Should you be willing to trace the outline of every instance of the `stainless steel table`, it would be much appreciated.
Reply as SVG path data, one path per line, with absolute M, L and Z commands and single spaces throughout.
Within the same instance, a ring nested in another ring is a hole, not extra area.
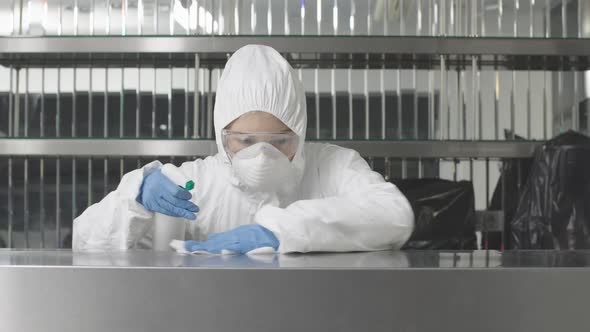
M 590 297 L 590 251 L 550 252 L 529 251 L 502 253 L 481 251 L 465 252 L 385 252 L 338 254 L 243 256 L 191 256 L 145 251 L 98 253 L 73 253 L 69 251 L 0 251 L 0 331 L 241 331 L 577 331 L 590 331 L 590 319 L 587 308 Z

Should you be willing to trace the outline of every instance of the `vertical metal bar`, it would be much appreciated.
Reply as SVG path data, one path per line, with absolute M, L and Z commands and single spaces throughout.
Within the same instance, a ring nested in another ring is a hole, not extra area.
M 20 132 L 20 114 L 21 110 L 20 103 L 20 77 L 21 69 L 17 67 L 16 72 L 15 97 L 14 104 L 15 102 L 14 124 L 14 133 L 16 137 L 20 137 L 21 133 Z
M 475 141 L 480 133 L 479 129 L 480 129 L 479 123 L 481 123 L 480 111 L 477 98 L 478 94 L 477 80 L 478 76 L 478 58 L 474 54 L 471 58 L 471 68 L 472 72 L 471 83 L 472 90 L 471 91 L 471 95 L 473 127 L 472 139 Z
M 77 184 L 76 167 L 77 169 L 76 161 L 76 157 L 72 157 L 72 175 L 71 204 L 72 202 L 71 211 L 71 220 L 74 220 L 77 214 Z M 76 90 L 77 78 L 77 70 L 74 65 L 73 71 L 73 75 L 72 79 L 73 81 L 72 96 L 72 119 L 71 136 L 76 137 L 77 133 L 76 126 L 77 118 L 76 120 L 77 106 L 77 94 Z M 75 25 L 75 32 L 79 28 Z
M 285 35 L 289 35 L 290 33 L 290 28 L 289 15 L 288 6 L 289 2 L 288 0 L 284 0 L 284 5 L 283 3 L 284 9 L 283 13 L 284 23 L 284 33 Z
M 137 69 L 137 76 L 136 97 L 135 122 L 135 134 L 136 138 L 140 138 L 140 128 L 141 108 L 141 87 L 140 89 L 141 81 L 141 68 L 138 62 Z M 138 57 L 139 59 L 139 54 Z
M 257 22 L 256 17 L 256 13 L 254 1 L 251 3 L 250 10 L 250 23 L 251 33 L 254 34 L 256 33 L 256 24 Z
M 112 11 L 111 0 L 106 0 L 106 13 L 107 11 L 106 20 L 105 34 L 109 35 L 110 33 L 111 13 Z
M 13 123 L 14 103 L 14 98 L 13 94 L 14 88 L 14 70 L 13 65 L 9 65 L 9 74 L 10 78 L 9 87 L 9 102 L 8 123 L 8 136 L 11 137 L 15 136 L 13 131 L 14 121 Z
M 187 23 L 185 27 L 185 33 L 187 36 L 190 35 L 191 25 L 191 4 L 191 0 L 183 0 L 184 4 L 186 7 L 186 21 Z
M 152 138 L 156 137 L 156 120 L 157 96 L 156 98 L 157 92 L 157 72 L 156 61 L 154 57 L 153 70 L 153 77 L 152 96 L 151 125 L 151 136 Z
M 212 124 L 213 108 L 213 102 L 212 81 L 212 71 L 213 71 L 211 67 L 209 67 L 208 70 L 208 77 L 209 75 L 208 84 L 208 90 L 207 111 L 207 138 L 212 138 L 213 136 Z
M 331 90 L 332 112 L 332 139 L 336 140 L 337 136 L 337 108 L 336 104 L 337 100 L 336 96 L 335 75 L 335 70 L 336 69 L 332 68 L 331 73 Z
M 122 139 L 125 133 L 124 131 L 125 123 L 124 125 L 125 117 L 125 67 L 121 67 L 121 87 L 120 85 L 121 90 L 119 92 L 119 137 Z
M 365 114 L 365 138 L 367 141 L 370 137 L 369 128 L 370 130 L 369 121 L 370 120 L 369 113 L 370 109 L 369 98 L 368 75 L 368 62 L 367 65 L 363 73 L 364 82 Z M 367 56 L 367 62 L 368 60 L 368 54 Z
M 419 100 L 418 95 L 417 78 L 417 74 L 416 59 L 414 55 L 413 60 L 413 66 L 412 71 L 413 81 L 413 113 L 414 117 L 413 119 L 414 129 L 413 127 L 414 135 L 414 139 L 419 139 L 418 110 L 419 110 L 418 106 Z M 422 0 L 417 2 L 417 14 L 416 33 L 418 36 L 422 35 Z M 418 158 L 418 177 L 422 179 L 423 171 L 423 167 L 422 158 Z
M 429 61 L 428 76 L 428 139 L 435 139 L 435 129 L 434 98 L 435 98 L 434 91 L 434 78 L 433 65 L 432 60 Z M 428 5 L 428 35 L 433 36 L 435 35 L 435 23 L 437 19 L 437 14 L 432 12 L 436 10 L 437 6 L 436 2 L 435 2 Z
M 397 139 L 400 140 L 403 138 L 403 127 L 402 120 L 403 122 L 402 97 L 403 99 L 401 86 L 402 82 L 401 64 L 401 60 L 402 59 L 398 58 L 398 67 L 396 71 L 396 84 L 397 118 Z
M 439 132 L 439 137 L 441 140 L 445 139 L 444 127 L 448 122 L 445 120 L 448 116 L 448 101 L 447 82 L 447 78 L 446 55 L 440 55 L 440 96 L 440 100 Z M 448 129 L 447 127 L 447 132 L 446 139 L 449 139 Z
M 519 0 L 514 0 L 515 3 L 514 8 L 513 27 L 513 33 L 514 37 L 517 37 L 518 35 L 518 18 L 519 4 Z
M 498 60 L 497 56 L 494 56 L 495 79 L 495 83 L 494 88 L 495 92 L 494 99 L 494 139 L 497 140 L 499 139 L 499 109 L 500 87 L 500 78 L 498 68 L 498 63 L 497 65 Z
M 585 0 L 578 0 L 577 6 L 577 13 L 578 19 L 577 17 L 578 25 L 577 23 L 578 30 L 577 32 L 578 38 L 583 38 L 584 33 L 583 31 L 584 17 L 583 12 Z
M 502 179 L 500 184 L 501 188 L 501 210 L 505 212 L 507 207 L 506 200 L 507 200 L 506 193 L 506 178 L 504 170 L 506 169 L 505 164 L 506 160 L 501 160 L 501 171 L 502 169 L 501 175 L 501 179 Z M 501 249 L 503 252 L 506 241 L 505 233 L 504 229 L 501 233 Z M 517 183 L 520 183 L 520 166 L 518 169 L 518 176 Z
M 478 1 L 470 1 L 471 7 L 471 28 L 470 26 L 471 34 L 469 34 L 473 37 L 477 37 L 479 35 L 478 32 L 477 20 L 478 6 Z
M 547 88 L 546 89 L 547 82 L 547 70 L 546 72 L 547 64 L 547 58 L 543 57 L 543 66 L 545 70 L 543 72 L 543 138 L 547 139 L 548 135 L 547 130 L 548 103 Z M 544 34 L 545 39 L 550 37 L 551 22 L 550 15 L 550 0 L 545 0 L 545 15 L 543 16 Z
M 140 138 L 140 129 L 141 107 L 142 104 L 141 101 L 142 94 L 141 89 L 141 73 L 142 69 L 138 61 L 137 70 L 137 75 L 136 98 L 136 105 L 135 128 L 135 134 L 136 138 Z M 136 165 L 137 169 L 141 168 L 141 163 L 140 158 L 137 158 Z M 138 53 L 138 60 L 140 56 Z
M 40 247 L 45 249 L 45 221 L 46 217 L 45 198 L 45 162 L 44 158 L 40 158 L 40 184 L 39 188 L 40 194 Z M 40 120 L 39 124 L 40 130 L 40 136 L 42 139 L 45 135 L 45 68 L 43 65 L 41 68 L 41 90 L 40 95 L 41 99 L 40 110 Z
M 490 190 L 489 171 L 489 163 L 490 161 L 487 157 L 485 160 L 485 174 L 486 172 L 485 181 L 485 192 L 486 206 L 486 210 L 489 210 L 490 204 L 490 199 L 489 195 Z M 484 227 L 483 233 L 484 232 L 483 236 L 484 240 L 484 249 L 488 250 L 488 236 L 487 231 Z
M 502 34 L 502 27 L 503 9 L 503 0 L 498 0 L 498 16 L 497 21 L 498 31 L 498 35 L 501 36 Z
M 122 138 L 124 137 L 124 113 L 125 93 L 124 89 L 125 83 L 125 68 L 123 65 L 121 68 L 121 78 L 120 93 L 119 125 L 119 137 Z M 121 180 L 124 174 L 124 159 L 120 157 L 119 162 L 119 176 L 120 174 L 119 180 Z
M 28 172 L 29 164 L 29 159 L 25 157 L 24 162 L 24 193 L 23 191 L 24 199 L 24 222 L 25 248 L 30 248 L 29 225 L 30 220 L 29 195 L 29 176 Z M 29 93 L 30 87 L 29 82 L 29 69 L 25 67 L 25 85 L 24 108 L 24 137 L 28 137 L 29 117 Z
M 137 32 L 138 36 L 143 34 L 144 14 L 144 7 L 143 0 L 137 0 Z M 186 23 L 190 25 L 190 20 Z
M 349 114 L 348 115 L 349 120 L 348 123 L 349 127 L 349 131 L 348 136 L 351 141 L 354 137 L 353 114 L 353 101 L 352 78 L 352 54 L 349 54 L 350 65 L 347 71 L 347 82 Z M 355 0 L 351 0 L 350 4 L 351 8 L 349 21 L 350 35 L 354 35 L 355 28 L 355 24 L 356 6 Z
M 217 30 L 219 35 L 222 35 L 224 32 L 224 19 L 222 14 L 223 12 L 223 6 L 224 2 L 222 1 L 212 1 L 213 5 L 213 6 L 217 5 L 217 16 L 218 28 Z M 212 27 L 215 28 L 215 27 L 216 26 Z M 212 12 L 213 14 L 213 9 Z
M 401 86 L 402 83 L 401 78 L 401 70 L 402 66 L 401 62 L 401 58 L 398 58 L 397 81 L 397 105 L 398 111 L 397 115 L 398 125 L 398 139 L 401 140 L 404 138 L 403 129 L 403 98 Z M 406 159 L 401 159 L 402 173 L 402 178 L 406 179 L 407 175 L 407 168 Z
M 435 102 L 434 79 L 434 73 L 432 68 L 432 64 L 430 62 L 428 72 L 428 110 L 429 118 L 428 122 L 429 126 L 428 139 L 434 139 L 436 134 L 435 131 Z
M 94 91 L 93 82 L 93 69 L 94 67 L 92 59 L 92 54 L 89 55 L 90 60 L 89 77 L 88 102 L 88 136 L 89 138 L 93 137 L 93 89 Z M 88 178 L 87 187 L 88 185 L 87 194 L 87 206 L 91 205 L 93 201 L 93 193 L 92 189 L 93 185 L 93 169 L 92 158 L 89 157 L 87 161 Z M 94 16 L 95 4 L 95 0 L 91 0 L 91 7 L 89 12 L 90 16 L 89 23 L 89 27 L 90 35 L 94 35 L 95 15 Z
M 19 35 L 22 35 L 23 33 L 23 10 L 24 6 L 23 4 L 23 0 L 20 0 L 19 9 Z
M 401 56 L 398 58 L 397 83 L 397 90 L 398 114 L 397 112 L 398 120 L 398 139 L 400 140 L 404 138 L 403 129 L 403 99 L 401 86 L 402 82 L 402 74 L 401 70 L 402 66 L 401 60 Z M 400 35 L 405 35 L 406 33 L 405 29 L 404 6 L 403 0 L 400 0 L 399 4 L 400 16 Z M 403 157 L 401 161 L 402 165 L 402 178 L 406 179 L 407 175 L 407 168 L 406 159 Z
M 550 6 L 551 0 L 545 0 L 545 14 L 544 18 L 545 28 L 545 38 L 549 38 L 551 34 L 551 4 Z
M 574 83 L 573 99 L 572 116 L 572 129 L 576 131 L 579 131 L 579 101 L 578 97 L 579 91 L 579 81 L 578 83 L 579 78 L 578 74 L 579 72 L 573 67 L 572 67 Z
M 474 63 L 475 66 L 477 66 L 476 73 L 476 80 L 474 83 L 474 90 L 476 90 L 475 103 L 474 107 L 476 108 L 477 121 L 476 126 L 478 132 L 477 137 L 475 134 L 473 139 L 479 139 L 479 140 L 483 139 L 483 121 L 482 110 L 481 85 L 481 58 L 476 57 Z
M 29 82 L 29 77 L 30 77 L 28 68 L 24 68 L 25 81 L 25 85 L 24 106 L 24 137 L 28 137 L 29 113 L 29 91 L 30 87 Z
M 167 92 L 167 97 L 168 111 L 167 115 L 168 131 L 168 138 L 172 138 L 173 134 L 172 121 L 172 105 L 173 83 L 173 69 L 171 64 L 170 63 L 168 67 L 170 75 L 169 88 Z
M 189 121 L 188 117 L 189 113 L 189 97 L 188 93 L 189 87 L 189 66 L 187 63 L 185 66 L 185 77 L 184 100 L 185 105 L 184 110 L 184 138 L 189 138 Z M 186 36 L 190 34 L 190 6 L 187 0 L 185 0 L 187 11 L 189 16 L 187 19 L 187 26 L 185 32 Z M 221 27 L 222 22 L 218 23 Z
M 481 30 L 480 32 L 482 37 L 484 37 L 486 35 L 485 30 L 485 21 L 486 23 L 485 16 L 486 12 L 485 1 L 487 0 L 481 0 L 480 3 L 480 7 L 481 25 Z
M 515 101 L 515 95 L 514 95 L 516 88 L 516 71 L 512 70 L 511 76 L 512 80 L 511 79 L 510 102 L 510 129 L 511 133 L 510 135 L 512 140 L 516 139 L 515 138 L 515 106 L 516 108 Z M 513 37 L 516 38 L 518 37 L 518 26 L 517 21 L 518 23 L 519 0 L 515 0 L 514 12 L 513 29 Z
M 335 73 L 336 75 L 335 68 L 335 64 L 331 71 L 331 88 L 332 110 L 332 138 L 335 140 L 337 137 L 337 107 L 336 103 L 337 101 L 336 94 Z M 334 5 L 332 13 L 333 13 L 333 31 L 334 35 L 338 35 L 338 4 L 337 0 L 334 0 Z M 335 55 L 334 56 L 333 60 L 336 60 Z
M 196 0 L 191 0 L 193 5 L 195 9 L 195 14 L 196 14 L 194 18 L 195 22 L 195 34 L 199 34 L 199 8 L 198 1 Z M 237 5 L 238 1 L 236 1 L 236 7 L 239 6 Z M 238 23 L 237 23 L 238 25 L 240 24 Z
M 467 15 L 467 7 L 469 4 L 468 2 L 464 0 L 460 0 L 458 17 L 461 23 L 461 36 L 468 36 L 469 34 L 469 29 L 468 25 L 469 21 Z
M 301 35 L 305 35 L 305 0 L 301 0 L 300 11 L 300 19 L 301 23 L 300 28 L 300 33 Z M 299 79 L 302 80 L 303 80 L 303 69 L 301 68 L 299 68 L 298 73 Z
M 108 131 L 108 111 L 109 79 L 109 69 L 108 64 L 105 68 L 105 86 L 104 94 L 103 123 L 103 138 L 107 139 L 109 134 Z M 103 162 L 104 167 L 103 168 L 104 173 L 103 174 L 103 197 L 107 196 L 108 184 L 108 159 L 104 157 Z
M 574 104 L 573 111 L 574 113 L 572 118 L 573 120 L 573 130 L 580 131 L 580 112 L 579 103 L 580 105 L 579 86 L 581 77 L 580 76 L 580 72 L 576 67 L 572 67 L 574 79 Z M 581 39 L 583 36 L 583 21 L 584 19 L 582 14 L 583 2 L 582 0 L 577 0 L 577 38 Z
M 128 1 L 126 0 L 121 0 L 121 13 L 122 31 L 122 35 L 125 36 L 127 31 L 126 29 L 128 4 Z
M 467 139 L 467 108 L 465 95 L 466 83 L 465 72 L 464 68 L 461 68 L 460 71 L 460 77 L 459 77 L 461 82 L 460 86 L 461 88 L 461 96 L 460 113 L 461 119 L 460 126 L 462 133 L 462 139 L 465 140 Z
M 155 0 L 154 7 L 155 8 L 154 13 L 153 19 L 154 21 L 154 31 L 157 36 L 159 33 L 159 0 Z M 198 20 L 198 16 L 197 14 L 197 18 Z M 197 26 L 198 28 L 198 25 Z
M 561 2 L 561 14 L 562 18 L 561 22 L 562 26 L 562 36 L 563 38 L 567 38 L 568 34 L 567 29 L 567 8 L 568 0 L 564 0 L 562 1 Z
M 174 35 L 174 30 L 175 20 L 173 14 L 174 16 L 174 6 L 175 2 L 174 0 L 170 0 L 168 3 L 168 10 L 169 30 L 169 34 L 170 36 Z M 211 16 L 213 13 L 213 11 L 211 11 Z
M 440 24 L 439 31 L 442 36 L 444 36 L 447 34 L 446 27 L 446 0 L 441 0 L 440 17 Z
M 405 13 L 405 9 L 404 0 L 399 0 L 400 20 L 400 35 L 404 36 L 405 35 L 406 35 Z M 388 13 L 387 11 L 385 14 L 385 17 L 387 17 Z
M 464 85 L 462 80 L 463 76 L 462 70 L 461 70 L 460 66 L 457 66 L 457 95 L 456 93 L 457 101 L 456 99 L 457 105 L 457 139 L 464 139 L 463 135 L 465 129 L 463 125 L 464 106 L 463 93 L 463 85 Z
M 13 248 L 13 229 L 14 219 L 13 196 L 13 159 L 8 157 L 8 227 L 8 235 L 7 244 L 8 248 Z M 9 138 L 14 136 L 13 127 L 14 100 L 13 91 L 14 87 L 13 86 L 14 77 L 12 64 L 9 68 L 10 79 L 9 96 L 9 113 L 8 134 Z M 14 9 L 14 2 L 13 7 Z M 14 31 L 14 25 L 13 28 Z
M 414 139 L 418 139 L 419 135 L 418 130 L 419 130 L 418 121 L 418 103 L 419 99 L 418 97 L 417 76 L 417 72 L 416 59 L 414 55 L 413 59 L 412 72 L 412 78 L 413 100 L 413 125 Z M 422 1 L 420 0 L 417 4 L 417 20 L 416 33 L 419 37 L 421 34 L 421 11 Z M 419 159 L 419 165 L 421 162 Z
M 184 100 L 184 138 L 188 138 L 189 136 L 189 116 L 188 118 L 189 112 L 189 97 L 188 93 L 189 87 L 189 68 L 188 64 L 186 65 L 185 66 L 185 79 Z
M 583 29 L 584 19 L 583 12 L 585 1 L 581 0 L 577 0 L 577 38 L 581 39 L 582 37 L 583 39 Z
M 200 98 L 199 87 L 199 76 L 201 64 L 198 52 L 195 55 L 195 85 L 193 93 L 193 138 L 200 138 L 201 136 L 199 130 L 200 122 L 199 122 L 201 114 L 201 110 L 199 98 Z
M 451 16 L 449 17 L 451 21 L 451 26 L 449 30 L 449 35 L 457 35 L 457 30 L 455 24 L 455 19 L 456 21 L 455 14 L 455 9 L 456 5 L 455 0 L 451 0 L 451 5 L 449 6 L 451 11 L 450 14 Z M 458 27 L 461 24 L 457 24 Z M 460 0 L 456 0 L 458 1 Z
M 534 37 L 534 10 L 535 0 L 530 0 L 529 13 L 529 37 L 532 38 Z
M 548 115 L 548 104 L 547 83 L 547 72 L 545 69 L 543 72 L 543 99 L 542 103 L 543 113 L 543 138 L 546 139 L 548 138 L 548 123 L 547 119 Z M 545 57 L 543 58 L 544 68 L 547 68 L 547 58 Z
M 385 80 L 385 56 L 383 53 L 382 58 L 382 67 L 380 71 L 380 82 L 381 104 L 381 137 L 384 141 L 386 138 L 386 103 Z
M 354 132 L 353 119 L 353 102 L 352 81 L 352 65 L 348 68 L 347 73 L 347 78 L 348 100 L 348 104 L 349 108 L 348 113 L 348 122 L 349 128 L 348 136 L 350 140 L 352 140 L 354 136 L 353 137 Z
M 107 64 L 105 67 L 105 88 L 104 95 L 103 124 L 103 137 L 108 139 L 108 109 L 109 81 L 109 67 Z M 104 157 L 103 162 L 103 197 L 107 196 L 108 188 L 108 159 Z M 107 14 L 106 35 L 110 34 L 111 11 L 112 7 L 111 8 L 110 0 L 107 0 L 107 7 L 106 5 Z
M 56 221 L 56 237 L 55 239 L 57 248 L 61 248 L 61 176 L 61 161 L 58 156 L 56 159 L 56 209 L 55 213 Z M 57 71 L 57 85 L 56 108 L 56 138 L 61 136 L 60 130 L 61 112 L 61 66 L 58 66 Z M 59 23 L 58 28 L 58 35 L 61 35 L 63 28 L 63 8 L 61 0 L 60 1 L 58 12 L 58 19 Z
M 272 0 L 270 0 L 268 1 L 267 10 L 267 31 L 268 35 L 272 35 Z M 221 2 L 220 3 L 221 5 Z
M 372 31 L 372 19 L 371 14 L 372 2 L 373 1 L 369 0 L 367 2 L 367 35 L 371 35 Z
M 532 134 L 531 113 L 531 79 L 530 60 L 530 56 L 529 58 L 529 65 L 527 71 L 527 82 L 526 103 L 526 108 L 527 116 L 526 114 L 527 122 L 527 139 L 531 139 Z
M 564 59 L 560 57 L 560 67 L 557 73 L 558 87 L 558 100 L 557 104 L 558 108 L 557 110 L 559 113 L 559 133 L 562 133 L 564 131 L 565 117 L 565 110 L 562 106 L 564 88 L 563 67 L 563 63 Z
M 531 59 L 529 56 L 528 61 L 529 65 L 527 69 L 527 81 L 526 104 L 526 109 L 527 115 L 526 113 L 527 123 L 527 133 L 526 135 L 527 139 L 531 139 L 532 134 L 531 113 L 531 70 L 530 65 Z M 531 0 L 529 8 L 529 38 L 534 38 L 534 8 L 535 0 Z
M 315 104 L 315 114 L 316 120 L 315 118 L 316 135 L 316 139 L 320 139 L 320 133 L 321 129 L 320 124 L 320 104 L 319 83 L 319 63 L 314 70 L 314 82 Z M 319 55 L 316 54 L 317 59 L 319 60 Z

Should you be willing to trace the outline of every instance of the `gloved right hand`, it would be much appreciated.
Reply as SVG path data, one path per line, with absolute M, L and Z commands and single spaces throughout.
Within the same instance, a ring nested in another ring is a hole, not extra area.
M 159 170 L 145 177 L 141 186 L 139 195 L 136 200 L 143 205 L 147 210 L 164 214 L 169 216 L 186 218 L 192 220 L 196 219 L 195 213 L 199 211 L 199 207 L 190 201 L 192 197 L 191 193 L 177 185 L 169 179 Z

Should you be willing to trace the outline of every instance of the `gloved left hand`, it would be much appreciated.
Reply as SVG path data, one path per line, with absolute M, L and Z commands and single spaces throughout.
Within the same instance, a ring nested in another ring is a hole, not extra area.
M 259 248 L 270 247 L 277 251 L 279 245 L 279 241 L 272 232 L 262 226 L 255 224 L 251 224 L 241 226 L 229 231 L 210 235 L 207 241 L 202 242 L 194 241 L 185 241 L 185 250 L 189 252 L 204 251 L 214 254 L 220 254 L 224 249 L 235 253 L 244 254 Z

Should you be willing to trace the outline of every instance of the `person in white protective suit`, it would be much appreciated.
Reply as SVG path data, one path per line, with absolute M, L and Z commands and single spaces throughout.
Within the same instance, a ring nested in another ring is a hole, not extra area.
M 295 72 L 284 58 L 271 47 L 250 45 L 237 50 L 228 61 L 219 82 L 214 111 L 214 123 L 218 153 L 213 156 L 184 163 L 178 168 L 167 163 L 162 173 L 163 164 L 156 161 L 125 175 L 118 187 L 100 202 L 91 206 L 74 220 L 73 250 L 101 249 L 106 250 L 121 250 L 151 247 L 151 232 L 155 212 L 197 220 L 187 220 L 191 240 L 183 243 L 185 251 L 226 252 L 245 253 L 262 248 L 272 248 L 280 253 L 326 251 L 370 251 L 400 248 L 409 238 L 413 229 L 414 217 L 410 204 L 394 185 L 385 181 L 381 175 L 372 171 L 366 162 L 356 151 L 329 144 L 305 143 L 307 117 L 304 89 Z M 195 188 L 189 192 L 177 186 L 187 179 L 195 181 Z

